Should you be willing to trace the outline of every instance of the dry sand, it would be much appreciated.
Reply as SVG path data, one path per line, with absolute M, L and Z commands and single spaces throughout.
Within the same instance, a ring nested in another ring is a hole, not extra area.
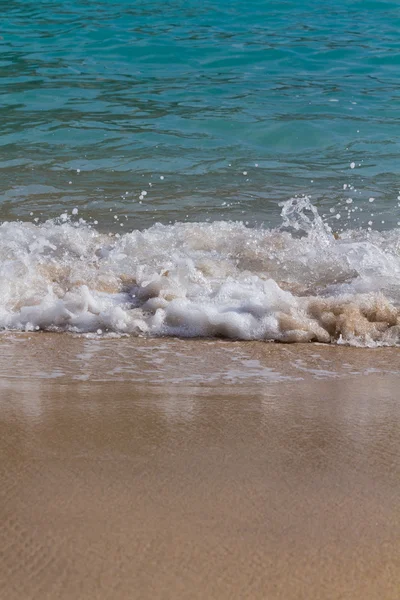
M 0 337 L 0 598 L 5 600 L 166 599 L 398 600 L 400 593 L 400 378 L 399 349 L 370 350 L 309 345 L 285 346 L 273 344 L 140 339 L 96 340 L 63 335 L 39 334 Z

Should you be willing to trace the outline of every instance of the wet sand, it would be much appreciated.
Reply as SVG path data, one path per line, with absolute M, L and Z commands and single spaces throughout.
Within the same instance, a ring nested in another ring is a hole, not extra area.
M 0 599 L 232 599 L 333 600 L 398 599 L 400 595 L 400 369 L 399 349 L 361 349 L 308 345 L 285 346 L 276 344 L 137 339 L 99 340 L 60 335 L 40 334 L 0 337 Z

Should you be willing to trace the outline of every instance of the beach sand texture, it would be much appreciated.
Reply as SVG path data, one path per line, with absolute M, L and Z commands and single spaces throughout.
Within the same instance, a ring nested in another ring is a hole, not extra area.
M 53 334 L 8 335 L 1 338 L 0 386 L 0 597 L 8 600 L 109 599 L 302 599 L 397 600 L 400 596 L 400 455 L 399 398 L 400 375 L 397 349 L 361 349 L 315 345 L 282 346 L 277 344 L 137 339 L 100 340 Z

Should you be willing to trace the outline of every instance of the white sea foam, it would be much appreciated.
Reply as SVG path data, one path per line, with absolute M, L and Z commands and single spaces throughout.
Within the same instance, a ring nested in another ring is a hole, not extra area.
M 282 227 L 273 230 L 249 228 L 239 222 L 182 223 L 166 226 L 158 224 L 144 231 L 134 231 L 117 236 L 100 233 L 83 222 L 73 223 L 64 217 L 38 225 L 18 222 L 3 223 L 0 228 L 0 327 L 4 329 L 115 333 L 186 336 L 222 336 L 227 338 L 272 340 L 288 342 L 301 341 L 337 342 L 360 345 L 400 344 L 400 238 L 398 229 L 387 232 L 346 231 L 337 239 L 323 222 L 314 206 L 304 198 L 289 201 L 282 206 Z

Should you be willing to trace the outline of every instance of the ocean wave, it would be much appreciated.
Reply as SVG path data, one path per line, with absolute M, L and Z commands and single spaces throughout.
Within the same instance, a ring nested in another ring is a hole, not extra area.
M 337 235 L 323 222 L 316 209 L 307 198 L 289 200 L 282 205 L 282 225 L 276 229 L 250 228 L 239 222 L 157 224 L 143 231 L 133 231 L 122 235 L 101 233 L 91 224 L 67 216 L 37 224 L 5 221 L 0 227 L 0 327 L 4 330 L 36 331 L 41 330 L 104 334 L 112 332 L 120 334 L 190 337 L 222 337 L 245 340 L 340 343 L 359 345 L 396 345 L 400 343 L 400 230 L 384 231 L 349 230 Z

